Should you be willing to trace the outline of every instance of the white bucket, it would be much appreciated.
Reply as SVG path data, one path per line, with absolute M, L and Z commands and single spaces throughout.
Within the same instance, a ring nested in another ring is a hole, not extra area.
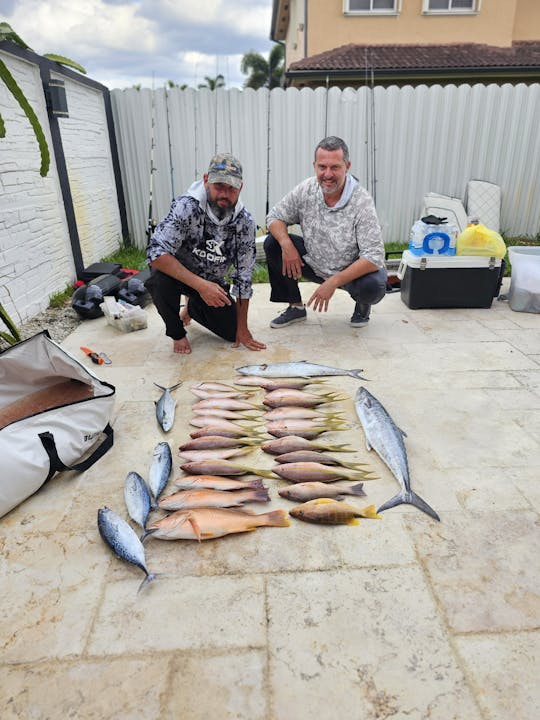
M 540 313 L 540 246 L 510 246 L 508 250 L 511 267 L 511 281 L 508 298 L 510 308 L 515 311 L 521 312 Z

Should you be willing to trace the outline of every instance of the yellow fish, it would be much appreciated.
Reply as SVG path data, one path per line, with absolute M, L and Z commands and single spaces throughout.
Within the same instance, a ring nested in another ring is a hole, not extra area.
M 289 511 L 290 515 L 298 519 L 314 523 L 329 524 L 347 524 L 354 525 L 358 524 L 358 517 L 377 519 L 382 517 L 376 513 L 374 504 L 361 509 L 343 502 L 327 498 L 318 498 L 304 503 L 293 508 Z

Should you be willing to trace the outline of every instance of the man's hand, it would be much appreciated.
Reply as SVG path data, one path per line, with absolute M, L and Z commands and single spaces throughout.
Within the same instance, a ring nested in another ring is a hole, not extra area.
M 297 279 L 301 277 L 303 264 L 302 260 L 294 245 L 291 243 L 282 247 L 282 274 L 290 278 Z
M 254 339 L 250 331 L 246 329 L 241 330 L 237 330 L 236 339 L 232 346 L 236 348 L 243 345 L 249 349 L 256 351 L 266 349 L 266 345 Z
M 231 301 L 224 289 L 216 283 L 209 281 L 203 281 L 202 286 L 196 288 L 204 302 L 211 307 L 223 307 L 226 305 L 231 305 Z
M 328 309 L 329 302 L 335 291 L 337 286 L 333 278 L 330 277 L 321 284 L 315 291 L 307 302 L 307 306 L 313 305 L 313 310 L 321 312 L 322 311 L 326 312 Z

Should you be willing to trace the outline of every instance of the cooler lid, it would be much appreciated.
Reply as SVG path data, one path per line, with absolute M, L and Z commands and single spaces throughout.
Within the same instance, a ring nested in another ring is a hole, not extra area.
M 430 255 L 422 256 L 415 255 L 410 250 L 404 250 L 400 268 L 400 272 L 404 272 L 406 266 L 416 269 L 471 268 L 487 268 L 500 267 L 501 263 L 501 259 L 487 256 Z

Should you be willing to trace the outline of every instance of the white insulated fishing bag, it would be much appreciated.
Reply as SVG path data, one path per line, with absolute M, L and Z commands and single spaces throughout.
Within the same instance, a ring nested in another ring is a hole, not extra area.
M 0 518 L 34 493 L 57 472 L 65 469 L 83 471 L 92 465 L 109 450 L 113 443 L 113 431 L 109 423 L 114 403 L 115 387 L 101 380 L 92 372 L 64 350 L 44 331 L 7 349 L 0 353 L 0 501 Z

